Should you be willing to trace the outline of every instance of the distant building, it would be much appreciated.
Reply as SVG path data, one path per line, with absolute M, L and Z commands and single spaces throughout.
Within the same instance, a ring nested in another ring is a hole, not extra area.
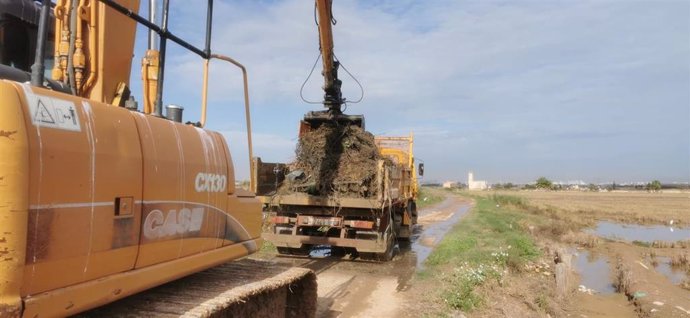
M 444 187 L 442 188 L 453 188 L 457 186 L 457 182 L 451 181 L 447 181 L 445 182 L 444 182 L 442 186 Z
M 486 181 L 474 180 L 473 172 L 471 170 L 468 174 L 468 189 L 471 190 L 484 190 L 488 188 L 487 183 Z

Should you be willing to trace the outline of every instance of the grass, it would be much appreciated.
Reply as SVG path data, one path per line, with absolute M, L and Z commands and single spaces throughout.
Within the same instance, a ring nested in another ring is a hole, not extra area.
M 496 202 L 506 198 L 475 197 L 476 205 L 468 215 L 451 229 L 427 259 L 424 277 L 437 281 L 441 289 L 440 298 L 450 310 L 460 310 L 468 312 L 481 307 L 485 300 L 479 290 L 484 284 L 504 284 L 503 278 L 509 271 L 519 272 L 524 268 L 526 263 L 540 256 L 540 252 L 529 234 L 519 225 L 528 216 L 517 212 Z
M 264 241 L 261 247 L 260 252 L 271 253 L 277 253 L 277 250 L 275 245 L 268 241 L 264 240 Z
M 444 200 L 445 196 L 442 189 L 438 188 L 434 188 L 423 186 L 419 189 L 417 204 L 417 208 L 420 209 L 428 207 L 433 205 L 439 203 Z
M 675 267 L 682 268 L 690 270 L 690 257 L 688 253 L 686 252 L 681 252 L 678 254 L 674 255 L 671 259 L 670 265 Z
M 633 280 L 632 276 L 632 272 L 628 265 L 624 264 L 623 260 L 621 258 L 617 258 L 616 267 L 614 279 L 613 283 L 616 290 L 616 292 L 623 294 L 630 298 L 632 296 L 632 292 L 631 288 Z

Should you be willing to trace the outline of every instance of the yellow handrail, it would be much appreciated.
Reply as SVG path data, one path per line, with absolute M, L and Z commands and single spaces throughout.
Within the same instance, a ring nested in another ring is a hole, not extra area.
M 245 112 L 247 132 L 248 150 L 249 155 L 250 175 L 252 170 L 253 148 L 252 144 L 251 125 L 250 108 L 248 88 L 248 78 L 246 68 L 240 63 L 230 57 L 218 54 L 211 54 L 204 62 L 204 73 L 202 93 L 202 106 L 200 123 L 201 127 L 204 127 L 206 122 L 206 118 L 208 86 L 209 65 L 210 59 L 219 59 L 230 63 L 236 66 L 242 70 L 243 77 L 244 95 Z M 250 189 L 254 186 L 253 182 L 250 177 Z

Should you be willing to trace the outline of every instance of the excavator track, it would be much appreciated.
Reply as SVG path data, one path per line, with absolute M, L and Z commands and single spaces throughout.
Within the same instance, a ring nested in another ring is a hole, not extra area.
M 315 317 L 317 295 L 316 276 L 310 269 L 290 267 L 273 262 L 246 258 L 241 260 L 227 263 L 183 278 L 123 299 L 105 306 L 81 314 L 76 317 Z

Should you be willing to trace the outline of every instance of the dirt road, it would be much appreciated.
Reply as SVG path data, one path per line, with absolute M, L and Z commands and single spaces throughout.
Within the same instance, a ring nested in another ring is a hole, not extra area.
M 415 295 L 407 294 L 416 271 L 443 236 L 470 208 L 470 202 L 456 197 L 449 197 L 437 205 L 420 211 L 419 220 L 410 244 L 399 244 L 392 262 L 382 263 L 348 259 L 349 255 L 342 258 L 330 255 L 330 250 L 326 248 L 312 252 L 312 257 L 297 258 L 277 256 L 273 260 L 291 265 L 309 268 L 316 272 L 318 281 L 318 298 L 317 317 L 406 317 L 407 299 L 414 299 Z

